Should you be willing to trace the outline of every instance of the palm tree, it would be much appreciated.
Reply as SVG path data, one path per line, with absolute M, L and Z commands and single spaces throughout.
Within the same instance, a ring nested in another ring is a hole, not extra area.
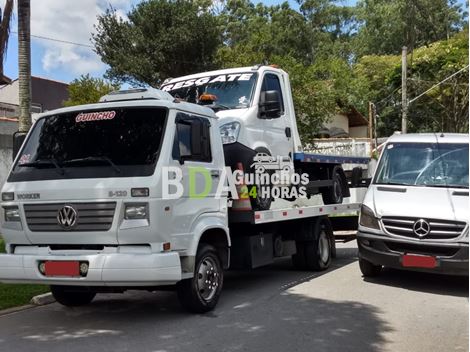
M 31 126 L 31 59 L 30 36 L 30 0 L 18 0 L 18 51 L 19 73 L 19 107 L 20 111 L 19 118 L 19 132 L 22 134 L 26 134 L 29 130 Z

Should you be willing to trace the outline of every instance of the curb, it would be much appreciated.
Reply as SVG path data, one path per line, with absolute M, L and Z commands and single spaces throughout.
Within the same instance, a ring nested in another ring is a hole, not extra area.
M 28 304 L 29 305 L 25 305 L 16 307 L 9 308 L 2 310 L 0 310 L 0 316 L 2 316 L 18 312 L 29 309 L 36 307 L 34 305 Z
M 47 293 L 35 296 L 31 299 L 30 304 L 38 306 L 50 304 L 55 302 L 55 300 L 51 293 Z

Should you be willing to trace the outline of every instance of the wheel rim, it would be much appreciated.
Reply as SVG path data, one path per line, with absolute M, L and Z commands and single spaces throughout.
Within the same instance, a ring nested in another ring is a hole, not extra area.
M 324 263 L 328 262 L 329 258 L 329 242 L 324 232 L 323 231 L 320 235 L 318 249 L 319 247 L 319 255 L 322 262 Z
M 209 256 L 207 256 L 201 260 L 199 267 L 197 281 L 197 289 L 199 294 L 202 299 L 206 301 L 210 301 L 215 295 L 217 290 L 220 283 L 220 274 L 218 265 L 215 259 Z

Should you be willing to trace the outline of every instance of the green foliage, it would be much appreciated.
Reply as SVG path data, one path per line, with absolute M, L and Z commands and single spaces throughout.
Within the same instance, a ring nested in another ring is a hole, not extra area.
M 357 37 L 354 44 L 356 48 L 356 55 L 360 56 L 370 54 L 399 54 L 403 45 L 411 49 L 432 43 L 439 40 L 446 39 L 462 29 L 466 15 L 461 6 L 456 0 L 365 0 L 360 0 L 357 5 L 357 19 L 360 25 Z
M 110 66 L 107 72 L 107 78 L 121 82 L 142 83 L 157 87 L 165 78 L 179 76 L 209 69 L 214 67 L 213 56 L 220 43 L 220 38 L 217 19 L 210 10 L 211 2 L 205 1 L 170 0 L 148 0 L 140 3 L 128 13 L 128 21 L 119 17 L 114 9 L 110 9 L 103 15 L 98 17 L 97 33 L 93 37 L 96 51 L 101 57 L 103 62 Z
M 87 74 L 88 75 L 83 75 L 71 82 L 68 89 L 69 91 L 69 99 L 64 102 L 64 106 L 70 106 L 93 103 L 97 103 L 101 97 L 107 94 L 112 91 L 118 90 L 121 87 L 117 84 L 110 83 L 100 78 L 95 78 L 91 77 Z
M 287 2 L 280 5 L 270 6 L 248 0 L 145 0 L 128 13 L 128 21 L 121 20 L 112 9 L 99 18 L 95 40 L 96 51 L 109 66 L 106 77 L 122 82 L 137 82 L 157 86 L 163 79 L 218 68 L 249 66 L 265 62 L 278 64 L 289 73 L 300 133 L 305 142 L 311 139 L 323 124 L 339 112 L 346 112 L 353 107 L 366 116 L 369 100 L 376 104 L 379 115 L 379 134 L 385 136 L 401 128 L 401 59 L 399 54 L 403 45 L 409 46 L 409 97 L 414 97 L 468 63 L 467 30 L 463 28 L 468 16 L 456 0 L 359 0 L 356 6 L 344 6 L 336 0 L 298 0 L 299 11 L 292 9 Z M 411 104 L 409 131 L 468 131 L 468 122 L 463 118 L 468 110 L 468 71 Z

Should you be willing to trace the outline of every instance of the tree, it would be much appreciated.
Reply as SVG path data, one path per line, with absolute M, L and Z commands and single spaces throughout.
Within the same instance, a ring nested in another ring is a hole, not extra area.
M 460 4 L 455 0 L 360 0 L 357 5 L 357 18 L 359 22 L 358 34 L 354 44 L 357 57 L 373 54 L 399 54 L 403 45 L 407 46 L 411 52 L 413 48 L 423 46 L 439 40 L 448 39 L 453 34 L 461 30 L 464 25 L 467 15 Z
M 101 56 L 102 61 L 110 66 L 105 77 L 116 81 L 133 83 L 137 82 L 156 87 L 162 83 L 164 79 L 214 68 L 213 58 L 220 41 L 220 35 L 217 26 L 218 22 L 211 10 L 209 1 L 161 0 L 148 0 L 137 5 L 127 14 L 128 21 L 118 17 L 116 11 L 109 8 L 104 15 L 99 16 L 96 31 L 93 37 L 96 52 Z
M 107 94 L 112 91 L 119 90 L 120 86 L 117 84 L 108 82 L 100 78 L 94 78 L 87 74 L 88 75 L 83 75 L 76 79 L 71 82 L 68 89 L 69 93 L 69 99 L 64 102 L 64 106 L 71 106 L 84 104 L 97 103 L 101 97 Z
M 19 132 L 24 133 L 28 132 L 31 127 L 31 60 L 30 25 L 30 0 L 18 0 L 18 37 L 19 87 Z

